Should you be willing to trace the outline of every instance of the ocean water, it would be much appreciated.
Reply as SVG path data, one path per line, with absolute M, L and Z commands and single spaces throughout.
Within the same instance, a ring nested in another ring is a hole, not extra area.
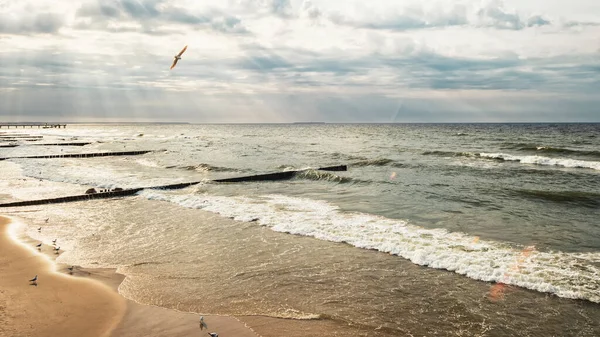
M 16 147 L 0 147 L 0 157 L 111 151 L 152 150 L 143 156 L 41 159 L 9 159 L 0 161 L 0 203 L 81 194 L 88 188 L 145 187 L 199 180 L 203 183 L 179 190 L 147 189 L 131 197 L 25 207 L 0 208 L 1 213 L 20 218 L 20 233 L 50 244 L 55 238 L 63 251 L 57 262 L 88 267 L 113 267 L 126 276 L 118 291 L 134 301 L 198 313 L 290 318 L 291 327 L 286 336 L 305 336 L 305 331 L 293 321 L 331 322 L 321 336 L 599 336 L 600 328 L 600 124 L 289 124 L 245 125 L 107 124 L 103 125 L 70 125 L 65 129 L 4 129 L 0 132 L 45 136 L 37 141 L 1 139 L 0 146 L 13 143 Z M 212 179 L 290 170 L 304 169 L 289 181 L 214 183 Z M 347 172 L 324 172 L 317 167 L 348 164 Z M 91 142 L 85 146 L 43 146 L 60 142 Z M 262 335 L 274 336 L 263 326 Z

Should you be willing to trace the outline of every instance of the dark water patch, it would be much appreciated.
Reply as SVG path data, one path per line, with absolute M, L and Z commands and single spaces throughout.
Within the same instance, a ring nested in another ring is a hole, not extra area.
M 394 160 L 386 158 L 381 158 L 377 159 L 372 159 L 357 161 L 350 164 L 350 165 L 359 167 L 370 166 L 384 166 L 395 163 L 394 162 Z
M 426 151 L 421 154 L 423 155 L 430 156 L 451 157 L 473 157 L 478 155 L 470 152 L 462 152 L 446 151 L 442 151 L 436 150 L 434 151 Z
M 145 265 L 158 265 L 163 263 L 160 262 L 138 262 L 140 263 L 135 263 L 132 265 L 133 267 Z
M 352 155 L 336 152 L 333 153 L 329 155 L 335 159 L 358 160 L 356 161 L 364 160 L 368 160 L 368 158 L 362 156 L 358 156 Z
M 600 207 L 600 193 L 587 192 L 581 191 L 547 191 L 541 190 L 521 189 L 513 191 L 516 195 L 530 199 L 536 199 L 564 204 L 573 204 L 579 206 L 592 208 L 596 208 Z
M 432 187 L 448 187 L 451 185 L 439 183 L 435 183 L 430 186 Z

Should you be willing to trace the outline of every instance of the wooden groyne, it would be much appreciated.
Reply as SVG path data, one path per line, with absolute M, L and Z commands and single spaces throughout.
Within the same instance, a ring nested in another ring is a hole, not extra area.
M 64 197 L 44 199 L 32 200 L 15 202 L 0 204 L 0 207 L 17 207 L 61 203 L 79 201 L 96 199 L 116 197 L 133 195 L 144 189 L 142 188 L 135 188 L 133 189 L 126 189 L 117 191 L 113 191 L 94 193 L 79 195 Z
M 0 136 L 0 140 L 3 141 L 11 141 L 24 140 L 22 141 L 31 140 L 39 140 L 44 138 L 40 136 L 22 136 L 16 137 Z
M 32 144 L 30 145 L 39 146 L 83 146 L 93 144 L 90 142 L 75 142 L 71 143 L 44 143 Z
M 8 123 L 6 124 L 0 124 L 0 129 L 4 128 L 5 126 L 8 130 L 12 127 L 17 128 L 21 127 L 22 128 L 35 128 L 33 127 L 42 128 L 66 128 L 67 124 L 49 123 L 21 123 L 23 124 L 17 123 Z
M 165 185 L 126 189 L 117 189 L 110 191 L 105 191 L 89 193 L 79 195 L 64 197 L 23 201 L 0 204 L 0 208 L 5 207 L 14 207 L 29 206 L 61 203 L 106 198 L 129 196 L 133 195 L 145 189 L 180 189 L 199 184 L 203 181 L 198 181 L 194 182 L 189 182 Z M 293 171 L 288 171 L 262 174 L 240 177 L 220 179 L 215 179 L 211 182 L 237 182 L 260 181 L 273 181 L 290 179 L 300 172 L 306 170 L 295 170 Z M 329 166 L 317 169 L 319 170 L 330 171 L 347 171 L 347 165 Z
M 80 142 L 78 143 L 43 143 L 31 144 L 29 145 L 36 146 L 83 146 L 88 145 L 93 143 L 89 142 Z M 7 145 L 0 145 L 0 148 L 5 147 L 13 147 L 22 146 L 19 144 L 9 144 Z
M 285 171 L 283 172 L 279 172 L 263 174 L 255 175 L 240 177 L 229 178 L 217 179 L 211 181 L 218 182 L 237 182 L 260 181 L 271 181 L 291 179 L 299 171 Z
M 153 151 L 124 151 L 120 152 L 115 152 L 93 153 L 88 153 L 68 154 L 52 155 L 30 156 L 12 157 L 8 157 L 0 158 L 0 160 L 17 159 L 40 159 L 63 158 L 83 158 L 94 157 L 117 156 L 140 155 L 152 152 Z
M 0 137 L 2 139 L 12 139 L 31 138 L 43 138 L 43 136 L 39 135 L 18 134 L 17 134 L 1 134 Z
M 230 178 L 216 179 L 211 181 L 216 182 L 239 182 L 262 181 L 270 181 L 285 180 L 293 178 L 297 173 L 305 171 L 306 170 L 292 170 L 290 171 L 278 172 L 247 176 Z M 327 167 L 317 168 L 317 170 L 330 171 L 347 171 L 347 165 L 338 165 Z

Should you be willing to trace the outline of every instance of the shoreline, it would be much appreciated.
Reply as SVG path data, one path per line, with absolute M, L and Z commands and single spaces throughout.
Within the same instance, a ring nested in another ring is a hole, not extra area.
M 70 277 L 56 271 L 55 265 L 49 260 L 10 237 L 9 227 L 12 222 L 10 218 L 0 216 L 0 293 L 0 318 L 0 335 L 9 337 L 26 336 L 57 336 L 73 337 L 85 335 L 102 336 L 109 336 L 121 319 L 125 312 L 125 301 L 103 284 L 94 281 Z M 27 282 L 38 274 L 37 286 Z
M 159 336 L 204 336 L 211 332 L 216 332 L 221 336 L 260 337 L 257 333 L 236 317 L 226 316 L 204 315 L 204 321 L 208 324 L 208 329 L 199 330 L 199 314 L 181 312 L 171 309 L 137 303 L 121 296 L 117 290 L 124 277 L 113 269 L 100 268 L 96 269 L 75 267 L 71 276 L 65 267 L 53 261 L 53 254 L 48 253 L 50 246 L 42 247 L 41 251 L 36 251 L 34 239 L 26 242 L 11 237 L 9 229 L 13 222 L 12 218 L 0 214 L 0 275 L 0 318 L 0 335 L 8 337 L 35 336 L 77 336 L 126 337 Z M 38 285 L 30 285 L 28 280 L 38 274 Z

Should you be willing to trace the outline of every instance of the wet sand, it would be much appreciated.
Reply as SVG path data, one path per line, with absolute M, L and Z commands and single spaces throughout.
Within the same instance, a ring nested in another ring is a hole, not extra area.
M 107 336 L 117 325 L 125 313 L 126 301 L 108 287 L 98 282 L 66 276 L 54 271 L 54 263 L 33 249 L 29 249 L 11 239 L 8 234 L 9 219 L 0 217 L 0 276 L 0 335 L 8 337 L 27 336 Z M 38 274 L 37 285 L 27 282 Z
M 11 238 L 8 231 L 10 219 L 0 216 L 0 288 L 0 336 L 7 337 L 44 336 L 97 336 L 126 337 L 159 336 L 208 336 L 208 332 L 217 332 L 221 336 L 255 337 L 260 336 L 237 318 L 229 316 L 204 316 L 208 329 L 199 329 L 199 315 L 152 306 L 142 305 L 121 297 L 116 290 L 124 277 L 109 269 L 86 269 L 75 267 L 72 273 L 63 265 L 58 265 L 53 262 L 52 246 L 43 245 L 41 250 L 36 250 L 34 241 L 22 243 L 17 242 Z M 27 282 L 37 274 L 38 278 L 37 285 Z

